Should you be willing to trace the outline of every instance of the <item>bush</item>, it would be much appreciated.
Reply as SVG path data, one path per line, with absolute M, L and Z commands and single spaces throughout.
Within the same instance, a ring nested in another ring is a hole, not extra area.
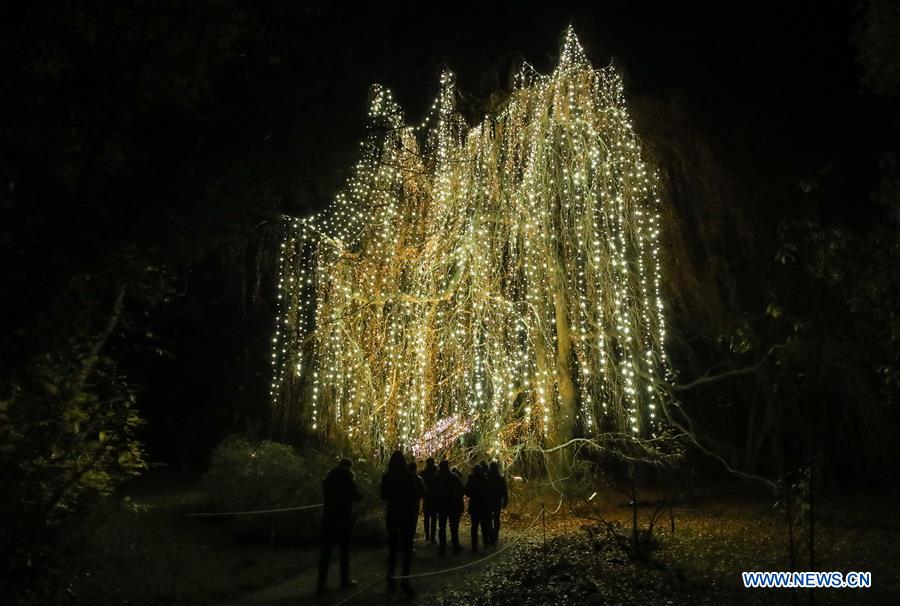
M 227 512 L 285 508 L 322 503 L 322 478 L 340 460 L 337 454 L 310 449 L 298 451 L 287 445 L 269 441 L 253 441 L 243 436 L 229 436 L 212 451 L 210 468 L 201 483 L 210 501 L 211 511 Z M 254 541 L 264 541 L 288 545 L 314 543 L 318 541 L 321 509 L 236 516 L 226 518 L 239 539 Z M 381 469 L 363 460 L 354 463 L 357 484 L 365 499 L 357 509 L 355 539 L 367 542 L 381 542 L 384 536 L 381 507 L 377 492 Z
M 68 568 L 78 559 L 81 541 L 90 530 L 90 515 L 118 485 L 146 469 L 142 447 L 134 435 L 142 422 L 135 409 L 133 392 L 110 358 L 73 347 L 30 362 L 11 379 L 0 383 L 0 467 L 3 479 L 0 495 L 0 556 L 3 560 L 0 576 L 0 595 L 20 604 L 58 602 L 68 587 Z

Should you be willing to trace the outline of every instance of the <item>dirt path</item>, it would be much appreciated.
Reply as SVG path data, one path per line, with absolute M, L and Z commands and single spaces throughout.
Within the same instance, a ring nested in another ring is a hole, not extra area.
M 423 603 L 426 597 L 447 587 L 464 585 L 489 566 L 501 563 L 512 545 L 522 533 L 522 529 L 509 529 L 496 548 L 481 549 L 475 554 L 469 549 L 468 527 L 464 522 L 460 530 L 463 552 L 454 556 L 449 549 L 447 557 L 439 557 L 437 546 L 425 543 L 421 531 L 417 534 L 411 574 L 438 573 L 410 580 L 417 596 L 409 599 L 401 590 L 392 595 L 388 593 L 385 579 L 387 548 L 355 548 L 351 553 L 351 577 L 358 582 L 358 586 L 348 590 L 333 589 L 338 586 L 338 568 L 335 554 L 329 573 L 329 586 L 334 588 L 321 598 L 315 595 L 317 572 L 314 568 L 305 570 L 290 580 L 244 595 L 227 602 L 225 606 L 281 606 L 305 604 L 335 606 L 347 600 L 348 606 Z

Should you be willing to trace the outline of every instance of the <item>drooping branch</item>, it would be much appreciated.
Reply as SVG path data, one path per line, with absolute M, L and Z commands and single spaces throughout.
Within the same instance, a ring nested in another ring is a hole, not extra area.
M 594 71 L 570 29 L 556 71 L 544 77 L 525 67 L 501 111 L 470 129 L 455 107 L 454 76 L 445 71 L 433 110 L 422 124 L 409 127 L 387 89 L 373 87 L 370 115 L 376 125 L 349 182 L 328 210 L 308 219 L 286 219 L 279 284 L 279 308 L 272 348 L 274 406 L 294 406 L 308 431 L 334 430 L 363 451 L 437 443 L 428 432 L 452 418 L 468 431 L 452 447 L 502 455 L 518 448 L 554 448 L 581 434 L 590 439 L 622 434 L 645 440 L 660 435 L 664 392 L 645 387 L 672 378 L 665 352 L 666 325 L 661 298 L 660 198 L 655 170 L 647 164 L 625 107 L 621 78 L 612 68 Z
M 763 366 L 780 346 L 774 345 L 756 362 L 752 365 L 727 371 L 713 375 L 708 374 L 686 384 L 670 384 L 644 372 L 639 370 L 636 374 L 651 383 L 655 386 L 671 393 L 688 391 L 700 386 L 739 376 L 753 373 Z
M 688 429 L 682 426 L 677 420 L 669 419 L 670 424 L 677 429 L 700 451 L 718 462 L 730 473 L 736 476 L 740 477 L 760 483 L 774 490 L 777 490 L 777 484 L 771 479 L 737 469 L 718 453 L 703 444 L 694 431 Z
M 763 366 L 780 346 L 774 345 L 757 362 L 749 366 L 731 370 L 714 375 L 707 375 L 686 384 L 676 385 L 671 386 L 672 391 L 687 391 L 703 385 L 735 377 L 753 373 Z

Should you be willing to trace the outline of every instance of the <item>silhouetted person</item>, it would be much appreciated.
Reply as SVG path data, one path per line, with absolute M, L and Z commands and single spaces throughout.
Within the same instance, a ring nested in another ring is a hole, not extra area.
M 465 493 L 469 498 L 469 511 L 471 523 L 471 549 L 477 552 L 478 540 L 478 532 L 480 527 L 483 541 L 486 546 L 490 539 L 489 520 L 490 515 L 486 476 L 482 465 L 475 465 L 472 470 L 465 486 Z
M 423 523 L 426 541 L 434 543 L 438 540 L 435 533 L 438 515 L 434 498 L 434 480 L 439 470 L 431 456 L 426 461 L 426 466 L 421 475 L 425 484 L 426 492 L 423 507 L 424 510 Z
M 355 483 L 351 460 L 345 458 L 341 460 L 337 466 L 328 472 L 323 482 L 323 508 L 321 534 L 321 551 L 319 563 L 318 594 L 327 591 L 327 574 L 333 548 L 337 543 L 339 550 L 341 586 L 347 588 L 357 583 L 349 578 L 349 550 L 352 533 L 353 515 L 353 504 L 361 500 L 362 496 Z
M 495 545 L 499 537 L 500 523 L 500 514 L 502 509 L 505 509 L 508 503 L 508 490 L 507 483 L 500 471 L 500 467 L 498 461 L 492 461 L 486 478 L 489 509 L 489 515 L 490 537 L 489 544 Z
M 419 479 L 410 472 L 401 452 L 398 450 L 393 452 L 390 458 L 387 471 L 382 478 L 380 488 L 381 497 L 386 503 L 386 523 L 389 546 L 388 571 L 388 587 L 391 592 L 396 591 L 397 584 L 395 576 L 397 552 L 401 552 L 402 577 L 410 574 L 414 536 L 418 514 L 418 502 L 422 496 L 422 489 Z M 400 583 L 405 592 L 412 596 L 413 592 L 408 579 L 403 578 Z
M 439 535 L 439 555 L 443 556 L 446 552 L 446 533 L 448 522 L 450 527 L 451 540 L 454 553 L 458 553 L 461 549 L 459 542 L 459 526 L 464 507 L 464 488 L 461 478 L 451 471 L 447 460 L 442 460 L 433 481 L 434 486 L 433 491 L 435 507 L 437 512 Z

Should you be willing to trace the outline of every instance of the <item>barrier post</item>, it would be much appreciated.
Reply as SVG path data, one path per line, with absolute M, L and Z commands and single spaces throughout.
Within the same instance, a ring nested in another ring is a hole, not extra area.
M 542 549 L 546 554 L 546 529 L 545 514 L 546 510 L 545 505 L 542 501 L 542 509 L 541 513 L 542 523 Z

